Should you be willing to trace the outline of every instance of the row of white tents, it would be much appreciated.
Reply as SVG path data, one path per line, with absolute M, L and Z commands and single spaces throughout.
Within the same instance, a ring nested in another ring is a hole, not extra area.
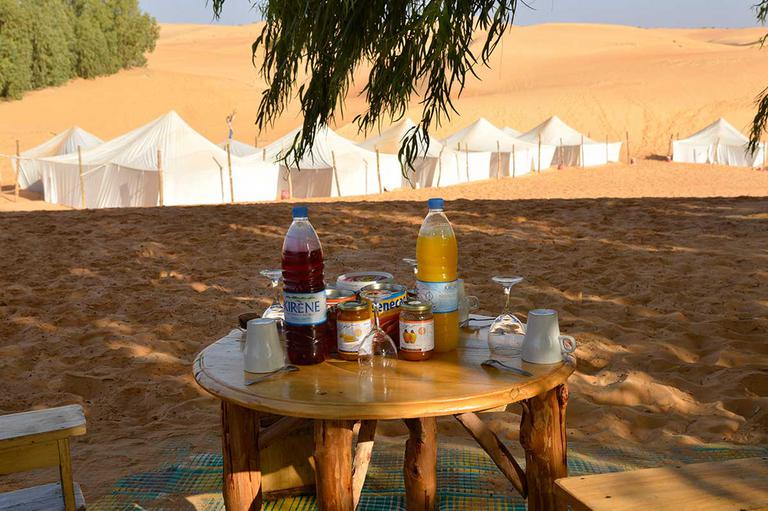
M 281 158 L 292 145 L 299 129 L 294 130 L 262 149 L 235 141 L 217 146 L 190 127 L 177 113 L 171 112 L 146 125 L 106 142 L 78 128 L 73 128 L 12 160 L 18 165 L 18 181 L 22 188 L 43 193 L 46 201 L 78 208 L 134 207 L 140 206 L 212 204 L 274 200 L 283 197 L 307 198 L 374 194 L 406 187 L 439 187 L 487 179 L 519 176 L 552 166 L 593 166 L 618 161 L 622 143 L 597 142 L 585 136 L 554 117 L 522 134 L 508 128 L 500 129 L 483 118 L 443 140 L 430 139 L 429 149 L 404 176 L 397 156 L 402 139 L 414 125 L 407 119 L 359 144 L 342 137 L 326 126 L 317 131 L 313 148 L 298 164 L 286 164 Z M 736 162 L 739 150 L 732 142 L 746 143 L 715 130 L 718 141 L 710 145 L 707 154 L 721 163 Z M 695 134 L 696 143 L 675 142 L 675 157 L 685 149 L 696 161 L 700 160 L 708 131 Z

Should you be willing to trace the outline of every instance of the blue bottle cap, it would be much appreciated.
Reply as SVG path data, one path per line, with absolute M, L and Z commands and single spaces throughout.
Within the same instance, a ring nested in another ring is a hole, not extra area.
M 305 206 L 294 206 L 292 212 L 293 219 L 294 218 L 308 218 L 308 208 Z
M 440 210 L 444 209 L 444 199 L 440 198 L 432 198 L 428 200 L 428 207 L 430 210 L 435 209 L 440 209 Z

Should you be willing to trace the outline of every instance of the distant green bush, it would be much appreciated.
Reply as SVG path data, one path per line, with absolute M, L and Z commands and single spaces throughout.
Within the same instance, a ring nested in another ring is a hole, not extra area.
M 28 90 L 59 85 L 74 77 L 90 78 L 114 73 L 121 69 L 145 65 L 145 53 L 154 50 L 159 34 L 159 28 L 154 18 L 140 11 L 138 0 L 0 0 L 0 99 L 18 99 Z

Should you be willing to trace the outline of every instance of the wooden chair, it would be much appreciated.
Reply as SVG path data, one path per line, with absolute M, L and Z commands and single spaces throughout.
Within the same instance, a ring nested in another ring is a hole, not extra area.
M 84 435 L 86 431 L 84 411 L 78 404 L 55 408 L 0 416 L 0 475 L 22 472 L 42 468 L 58 466 L 60 474 L 60 483 L 49 484 L 0 494 L 0 511 L 78 511 L 85 510 L 85 502 L 79 486 L 73 482 L 69 437 Z
M 747 511 L 768 510 L 768 457 L 672 466 L 623 472 L 563 478 L 556 481 L 556 493 L 564 510 L 569 506 L 574 511 L 648 511 Z

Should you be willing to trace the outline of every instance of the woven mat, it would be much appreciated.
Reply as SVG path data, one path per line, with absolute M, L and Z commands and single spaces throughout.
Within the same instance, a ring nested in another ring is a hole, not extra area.
M 221 495 L 222 477 L 222 456 L 217 453 L 194 453 L 191 446 L 173 446 L 168 449 L 168 460 L 153 471 L 135 474 L 119 480 L 108 494 L 87 507 L 92 511 L 116 510 L 135 511 L 225 511 Z M 526 510 L 524 502 L 500 473 L 488 456 L 480 448 L 465 446 L 444 446 L 438 451 L 438 510 Z M 738 447 L 719 445 L 674 448 L 661 453 L 626 447 L 607 447 L 572 443 L 569 447 L 569 474 L 574 475 L 613 472 L 660 466 L 672 463 L 690 463 L 762 456 L 768 456 L 768 447 Z M 363 491 L 359 510 L 405 510 L 402 469 L 402 446 L 398 444 L 377 444 Z M 265 503 L 265 509 L 271 511 L 298 511 L 315 509 L 314 497 L 298 497 Z

